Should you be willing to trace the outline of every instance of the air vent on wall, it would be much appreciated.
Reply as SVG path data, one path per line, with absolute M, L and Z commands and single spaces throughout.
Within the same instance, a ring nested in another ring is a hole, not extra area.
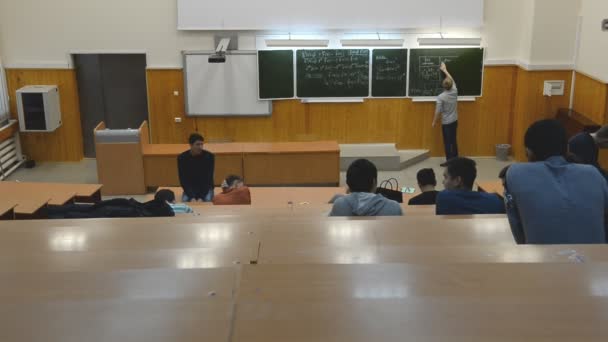
M 544 84 L 544 90 L 543 92 L 544 96 L 562 96 L 564 95 L 565 81 L 561 80 L 562 81 L 545 81 Z

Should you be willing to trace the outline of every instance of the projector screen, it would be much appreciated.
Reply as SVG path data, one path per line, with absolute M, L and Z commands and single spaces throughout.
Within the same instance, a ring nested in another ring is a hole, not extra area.
M 316 30 L 386 30 L 420 28 L 439 28 L 441 20 L 444 27 L 475 28 L 481 27 L 483 22 L 483 0 L 379 0 L 373 1 L 365 0 L 314 0 L 300 1 L 270 0 L 243 0 L 221 1 L 197 0 L 178 0 L 178 29 L 183 30 L 277 30 L 293 32 L 310 32 Z

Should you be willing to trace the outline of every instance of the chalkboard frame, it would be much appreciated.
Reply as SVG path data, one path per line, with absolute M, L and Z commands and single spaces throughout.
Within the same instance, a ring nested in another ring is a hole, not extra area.
M 297 81 L 296 58 L 296 49 L 282 48 L 284 49 L 274 49 L 256 50 L 257 66 L 258 78 L 257 87 L 258 99 L 264 101 L 268 100 L 272 101 L 277 100 L 289 100 L 298 99 L 297 94 Z M 293 96 L 289 97 L 271 98 L 260 98 L 260 79 L 259 68 L 260 66 L 259 61 L 260 51 L 285 51 L 290 49 L 292 52 L 292 59 L 293 87 Z
M 399 47 L 395 48 L 389 47 L 376 47 L 371 49 L 370 58 L 370 92 L 367 98 L 372 99 L 405 99 L 409 98 L 409 78 L 410 56 L 410 52 L 411 48 L 407 47 Z M 405 96 L 373 96 L 373 78 L 374 56 L 374 50 L 405 50 L 406 52 L 407 63 L 406 64 L 406 79 Z
M 410 48 L 408 51 L 408 85 L 407 92 L 408 98 L 418 101 L 422 102 L 429 101 L 427 102 L 435 101 L 438 95 L 436 96 L 410 96 L 410 67 L 412 60 L 410 53 L 414 50 L 419 49 L 423 49 L 428 50 L 435 49 L 439 50 L 444 49 L 479 49 L 483 51 L 482 55 L 481 68 L 481 76 L 480 95 L 458 95 L 458 101 L 466 101 L 472 99 L 474 100 L 478 98 L 483 97 L 483 93 L 485 77 L 485 65 L 487 50 L 487 48 L 483 46 L 461 47 L 456 46 L 444 46 L 442 47 L 422 47 Z
M 280 98 L 264 99 L 269 101 L 280 100 L 291 100 L 295 99 L 300 100 L 323 100 L 330 101 L 335 100 L 339 102 L 339 100 L 366 99 L 411 99 L 422 102 L 429 101 L 435 101 L 438 96 L 410 96 L 410 76 L 411 52 L 415 49 L 453 49 L 476 48 L 483 50 L 482 62 L 481 87 L 480 95 L 471 95 L 459 96 L 459 101 L 465 101 L 478 98 L 483 97 L 483 93 L 485 77 L 485 64 L 487 51 L 487 47 L 482 46 L 476 47 L 460 47 L 446 46 L 444 47 L 404 47 L 394 48 L 397 50 L 407 50 L 407 73 L 406 96 L 373 96 L 372 92 L 373 78 L 373 51 L 378 49 L 383 50 L 393 48 L 387 47 L 379 47 L 367 48 L 370 50 L 369 73 L 369 92 L 367 96 L 347 97 L 302 97 L 298 96 L 297 77 L 297 51 L 302 50 L 309 50 L 312 48 L 293 48 L 294 56 L 294 66 L 293 70 L 294 74 L 294 96 L 290 98 Z M 271 51 L 274 49 L 264 49 L 259 51 Z M 319 48 L 322 50 L 327 48 Z M 258 86 L 259 88 L 259 79 Z
M 209 56 L 215 54 L 216 52 L 212 50 L 182 50 L 183 73 L 184 93 L 184 102 L 185 116 L 190 117 L 267 117 L 271 116 L 273 112 L 273 100 L 257 100 L 267 102 L 267 110 L 265 108 L 263 113 L 236 113 L 238 114 L 230 113 L 192 113 L 190 109 L 189 98 L 190 94 L 188 88 L 189 83 L 188 66 L 187 60 L 188 56 Z M 229 51 L 225 53 L 229 59 L 231 55 L 257 55 L 257 50 L 240 50 L 236 51 Z M 257 63 L 257 56 L 256 58 L 256 65 Z M 257 85 L 256 90 L 257 92 Z

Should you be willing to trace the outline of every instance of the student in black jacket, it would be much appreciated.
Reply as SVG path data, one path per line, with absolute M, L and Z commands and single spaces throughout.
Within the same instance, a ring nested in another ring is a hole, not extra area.
M 204 137 L 197 133 L 193 133 L 189 138 L 190 150 L 184 152 L 178 156 L 177 160 L 180 183 L 183 189 L 182 202 L 198 201 L 209 202 L 213 201 L 214 187 L 214 167 L 215 159 L 212 153 L 203 149 L 204 145 Z
M 435 189 L 437 185 L 436 177 L 433 169 L 428 168 L 420 170 L 417 174 L 418 185 L 422 192 L 423 193 L 411 199 L 408 204 L 411 205 L 435 205 L 438 192 Z

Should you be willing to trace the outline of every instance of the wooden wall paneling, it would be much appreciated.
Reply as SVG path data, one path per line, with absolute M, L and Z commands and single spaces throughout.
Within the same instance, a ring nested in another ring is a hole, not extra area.
M 606 121 L 606 117 L 608 110 L 608 85 L 600 81 L 594 79 L 580 72 L 575 72 L 575 85 L 573 109 L 598 124 L 604 124 Z
M 77 83 L 75 70 L 43 69 L 6 69 L 12 117 L 17 119 L 16 90 L 28 85 L 57 85 L 59 89 L 62 124 L 55 132 L 45 133 L 20 133 L 21 143 L 24 154 L 36 161 L 79 161 L 83 159 L 83 140 Z
M 345 122 L 345 127 L 346 141 L 350 143 L 397 143 L 396 136 L 398 131 L 399 113 L 403 111 L 403 107 L 404 99 L 366 99 L 363 105 L 353 106 L 354 105 L 346 106 L 351 110 L 346 113 Z
M 312 134 L 319 136 L 319 140 L 335 140 L 343 144 L 350 142 L 347 137 L 347 129 L 346 124 L 347 120 L 356 120 L 353 113 L 356 113 L 358 106 L 365 106 L 365 103 L 361 104 L 307 104 L 310 121 L 310 129 Z
M 513 66 L 501 66 L 499 67 L 486 67 L 484 74 L 484 92 L 482 97 L 477 99 L 479 107 L 478 125 L 477 150 L 475 155 L 484 156 L 491 156 L 495 155 L 495 144 L 511 144 L 513 124 L 513 108 L 516 91 L 517 71 L 517 67 Z
M 517 160 L 522 161 L 526 159 L 524 144 L 523 140 L 527 128 L 533 123 L 539 120 L 544 119 L 555 118 L 559 108 L 567 108 L 569 105 L 569 96 L 571 87 L 572 71 L 527 71 L 521 68 L 518 70 L 517 83 L 517 88 L 515 100 L 513 125 L 514 125 L 512 142 L 514 151 L 514 155 Z M 550 97 L 543 96 L 543 84 L 545 80 L 566 80 L 565 95 Z
M 183 73 L 181 69 L 176 70 L 168 69 L 147 69 L 147 76 L 150 130 L 152 143 L 184 143 L 191 132 L 195 131 L 195 119 L 188 118 L 185 114 L 184 95 L 185 97 Z M 182 118 L 182 122 L 178 123 L 174 122 L 176 117 Z M 178 92 L 178 96 L 173 95 L 176 90 Z
M 154 143 L 183 143 L 192 131 L 198 130 L 210 141 L 267 142 L 310 140 L 336 140 L 340 143 L 396 143 L 399 149 L 429 149 L 434 157 L 444 155 L 440 126 L 432 130 L 431 125 L 435 103 L 414 102 L 410 99 L 368 99 L 362 104 L 303 104 L 298 100 L 274 101 L 272 117 L 238 118 L 188 118 L 184 116 L 183 75 L 181 70 L 148 70 L 151 136 Z M 542 97 L 542 84 L 544 80 L 562 79 L 566 81 L 566 94 L 569 94 L 571 71 L 540 71 L 530 72 L 514 66 L 488 66 L 485 71 L 483 96 L 472 103 L 461 102 L 459 106 L 460 117 L 459 140 L 461 154 L 472 156 L 494 156 L 496 143 L 512 143 L 518 160 L 523 158 L 523 135 L 530 124 L 540 118 L 553 117 L 558 108 L 568 106 L 568 96 L 548 98 Z M 183 122 L 179 124 L 173 123 L 174 113 L 181 113 Z M 180 92 L 180 96 L 172 96 L 175 89 Z
M 491 145 L 493 141 L 487 141 L 481 142 L 479 139 L 479 132 L 478 128 L 480 124 L 480 114 L 481 106 L 477 102 L 460 102 L 458 106 L 459 115 L 458 140 L 459 152 L 461 156 L 476 156 L 480 155 L 478 152 L 478 146 L 483 145 L 481 144 Z

